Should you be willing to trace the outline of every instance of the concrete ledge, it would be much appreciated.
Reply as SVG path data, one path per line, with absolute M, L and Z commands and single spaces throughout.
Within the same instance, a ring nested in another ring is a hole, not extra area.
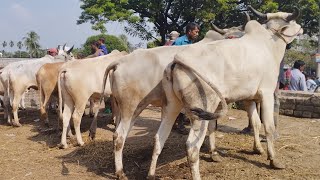
M 313 118 L 319 118 L 320 116 L 320 93 L 313 93 L 297 91 L 280 91 L 280 97 L 279 95 L 280 103 L 280 114 L 285 115 L 296 117 Z

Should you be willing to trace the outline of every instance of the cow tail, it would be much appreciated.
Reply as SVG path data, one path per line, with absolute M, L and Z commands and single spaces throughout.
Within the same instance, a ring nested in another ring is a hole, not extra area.
M 58 75 L 58 88 L 59 104 L 59 116 L 60 120 L 63 120 L 62 113 L 62 104 L 63 98 L 62 100 L 61 85 L 61 75 L 67 71 L 65 70 L 61 70 Z
M 112 63 L 107 67 L 104 75 L 103 82 L 102 90 L 100 98 L 100 104 L 101 104 L 104 97 L 104 93 L 106 84 L 107 78 L 111 70 L 115 71 L 119 63 L 117 62 L 113 62 L 115 63 Z M 110 78 L 111 80 L 111 77 Z
M 221 101 L 222 109 L 220 112 L 215 113 L 205 112 L 199 108 L 194 108 L 190 110 L 194 112 L 194 113 L 198 115 L 201 119 L 212 120 L 216 119 L 222 116 L 225 116 L 227 112 L 228 108 L 228 106 L 225 99 L 222 94 L 217 87 L 217 86 L 210 82 L 206 77 L 202 75 L 194 69 L 194 68 L 187 65 L 177 59 L 175 59 L 173 63 L 176 64 L 178 64 L 189 70 L 194 73 L 210 86 L 214 92 L 216 92 Z M 174 67 L 173 65 L 171 69 L 175 68 Z
M 39 89 L 39 94 L 40 98 L 39 96 L 40 104 L 40 109 L 42 105 L 43 107 L 43 101 L 42 97 L 44 93 L 42 91 L 42 86 L 40 77 L 37 75 L 36 78 Z

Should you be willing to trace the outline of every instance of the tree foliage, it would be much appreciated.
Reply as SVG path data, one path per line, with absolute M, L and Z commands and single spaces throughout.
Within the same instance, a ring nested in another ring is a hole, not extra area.
M 40 46 L 39 42 L 40 38 L 38 34 L 36 32 L 32 31 L 31 31 L 23 38 L 24 40 L 24 45 L 28 51 L 31 58 L 34 57 L 41 57 L 42 54 L 40 50 Z
M 106 32 L 105 23 L 108 21 L 126 21 L 129 25 L 125 27 L 125 31 L 131 35 L 139 37 L 144 40 L 157 40 L 159 35 L 162 39 L 160 44 L 164 44 L 166 35 L 173 30 L 175 30 L 183 34 L 183 28 L 190 22 L 195 22 L 200 24 L 203 31 L 209 30 L 209 22 L 213 20 L 215 24 L 223 28 L 228 27 L 242 25 L 244 20 L 240 12 L 246 10 L 246 6 L 250 4 L 254 7 L 263 12 L 271 12 L 282 11 L 291 12 L 294 6 L 299 7 L 301 11 L 301 15 L 298 20 L 302 25 L 306 33 L 312 35 L 318 32 L 318 25 L 320 12 L 319 8 L 320 0 L 259 0 L 119 0 L 81 0 L 82 3 L 81 8 L 83 11 L 77 22 L 79 24 L 89 22 L 93 24 L 93 29 L 99 30 Z
M 7 42 L 5 41 L 3 41 L 2 45 L 4 49 L 7 45 Z

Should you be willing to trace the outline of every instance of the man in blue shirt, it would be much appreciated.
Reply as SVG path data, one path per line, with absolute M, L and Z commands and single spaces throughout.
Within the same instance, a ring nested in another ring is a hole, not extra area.
M 289 89 L 295 91 L 307 91 L 306 81 L 305 76 L 302 72 L 304 71 L 305 65 L 304 61 L 300 60 L 296 60 L 298 61 L 295 61 L 293 68 L 291 71 L 291 78 L 290 82 Z
M 198 24 L 191 22 L 192 23 L 188 23 L 186 27 L 185 35 L 182 36 L 178 38 L 174 41 L 172 45 L 175 46 L 187 45 L 192 44 L 194 40 L 198 37 L 200 28 Z M 184 124 L 185 121 L 189 121 L 186 116 L 182 113 L 180 113 L 177 118 L 174 127 L 174 129 L 178 131 L 180 134 L 184 134 L 184 135 L 188 134 L 188 132 L 185 127 Z
M 108 51 L 105 44 L 104 45 L 105 41 L 104 38 L 99 38 L 98 43 L 99 41 L 100 47 L 99 45 L 99 49 L 101 49 L 105 56 L 106 55 L 108 54 Z
M 188 23 L 186 27 L 186 30 L 185 35 L 182 36 L 176 39 L 174 43 L 171 45 L 176 45 L 176 46 L 192 44 L 193 42 L 198 36 L 200 28 L 198 24 L 191 22 L 193 23 Z

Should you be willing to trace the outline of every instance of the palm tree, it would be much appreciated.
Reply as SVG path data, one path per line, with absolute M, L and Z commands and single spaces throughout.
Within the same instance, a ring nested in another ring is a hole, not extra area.
M 32 31 L 31 30 L 28 34 L 27 32 L 27 36 L 23 38 L 24 40 L 24 44 L 26 48 L 29 52 L 31 59 L 34 55 L 34 57 L 38 57 L 38 56 L 40 53 L 40 46 L 39 42 L 38 42 L 40 38 L 38 34 L 36 32 Z
M 9 42 L 9 46 L 12 48 L 14 46 L 14 42 L 12 40 Z
M 17 44 L 16 44 L 19 50 L 20 57 L 21 59 L 21 50 L 23 46 L 23 43 L 20 41 L 18 41 Z
M 7 42 L 5 40 L 2 44 L 2 45 L 4 49 L 7 45 Z

